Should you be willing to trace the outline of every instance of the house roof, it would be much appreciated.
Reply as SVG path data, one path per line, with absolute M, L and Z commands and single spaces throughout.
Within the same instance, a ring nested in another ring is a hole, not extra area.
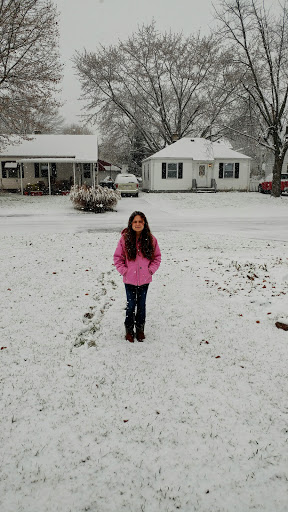
M 0 151 L 0 158 L 27 159 L 33 160 L 38 159 L 42 160 L 46 158 L 51 161 L 55 160 L 96 163 L 98 159 L 97 135 L 36 135 L 26 135 L 29 140 L 16 138 L 16 136 L 11 136 L 10 143 Z
M 108 171 L 108 172 L 112 171 L 121 172 L 121 168 L 118 166 L 102 160 L 98 160 L 98 170 L 103 171 Z
M 216 142 L 212 142 L 206 139 L 200 138 L 185 137 L 157 152 L 149 157 L 155 159 L 168 159 L 172 158 L 177 159 L 190 159 L 200 161 L 212 162 L 216 159 L 246 159 L 250 159 L 250 157 L 233 150 L 223 141 Z

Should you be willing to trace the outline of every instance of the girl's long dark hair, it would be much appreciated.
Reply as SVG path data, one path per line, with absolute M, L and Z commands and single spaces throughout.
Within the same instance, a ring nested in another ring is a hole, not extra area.
M 135 217 L 138 215 L 144 220 L 144 228 L 142 231 L 139 239 L 141 251 L 144 257 L 150 260 L 154 260 L 154 244 L 153 239 L 146 216 L 142 212 L 138 211 L 134 211 L 129 217 L 128 226 L 124 231 L 123 234 L 125 242 L 125 247 L 127 254 L 128 260 L 135 260 L 137 252 L 136 241 L 136 232 L 132 228 L 132 223 Z

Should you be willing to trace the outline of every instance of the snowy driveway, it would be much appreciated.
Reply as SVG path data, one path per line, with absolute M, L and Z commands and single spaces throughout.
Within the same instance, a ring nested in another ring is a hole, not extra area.
M 93 232 L 118 232 L 124 227 L 131 212 L 135 210 L 143 211 L 147 216 L 152 229 L 155 233 L 171 231 L 198 233 L 235 235 L 248 238 L 268 240 L 288 241 L 288 197 L 283 197 L 277 200 L 257 193 L 224 193 L 199 195 L 195 194 L 148 194 L 142 193 L 139 198 L 122 198 L 117 205 L 117 213 L 111 212 L 98 215 L 86 212 L 80 212 L 74 209 L 68 197 L 26 197 L 22 198 L 18 196 L 6 198 L 3 205 L 0 197 L 0 233 L 62 233 Z

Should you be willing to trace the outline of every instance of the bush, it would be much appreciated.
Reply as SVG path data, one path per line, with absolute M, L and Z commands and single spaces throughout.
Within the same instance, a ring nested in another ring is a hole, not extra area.
M 104 188 L 98 185 L 95 187 L 91 187 L 86 185 L 78 186 L 76 185 L 71 188 L 70 197 L 71 201 L 74 203 L 74 207 L 80 209 L 87 211 L 92 211 L 96 213 L 101 213 L 107 211 L 113 211 L 113 209 L 117 204 L 118 200 L 122 198 L 120 192 L 110 189 L 106 187 Z
M 69 180 L 59 180 L 54 182 L 51 186 L 52 194 L 57 195 L 57 194 L 61 194 L 65 192 L 69 192 L 71 187 L 70 182 Z
M 29 194 L 32 192 L 38 191 L 42 191 L 44 194 L 48 194 L 49 190 L 48 188 L 43 181 L 39 181 L 33 184 L 28 183 L 24 190 L 24 193 Z

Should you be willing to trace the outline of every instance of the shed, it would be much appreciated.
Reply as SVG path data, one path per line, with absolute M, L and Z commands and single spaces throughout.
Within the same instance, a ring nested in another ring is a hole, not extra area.
M 249 191 L 250 167 L 251 158 L 234 150 L 224 141 L 212 142 L 202 138 L 185 137 L 159 151 L 142 161 L 142 168 L 143 190 L 149 191 L 178 192 L 183 191 L 210 192 L 234 190 L 239 191 Z

